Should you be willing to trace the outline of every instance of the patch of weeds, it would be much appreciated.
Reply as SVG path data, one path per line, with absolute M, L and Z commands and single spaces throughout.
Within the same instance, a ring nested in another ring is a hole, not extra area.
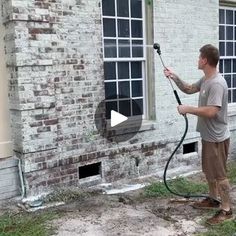
M 56 228 L 51 225 L 50 221 L 58 218 L 60 216 L 55 212 L 41 212 L 39 213 L 23 213 L 15 215 L 11 214 L 7 214 L 7 213 L 1 216 L 0 217 L 0 235 L 3 236 L 48 236 L 54 234 L 56 230 Z
M 208 231 L 204 233 L 198 234 L 195 235 L 198 236 L 236 236 L 236 221 L 234 220 L 229 220 L 231 221 L 226 221 L 218 225 L 210 227 L 209 225 L 208 230 Z
M 76 200 L 80 200 L 86 197 L 86 196 L 90 196 L 88 195 L 90 194 L 77 189 L 60 189 L 53 191 L 53 192 L 46 196 L 43 200 L 45 203 L 52 202 L 65 202 L 67 203 Z
M 230 162 L 228 165 L 228 177 L 231 183 L 232 184 L 236 184 L 236 162 Z
M 169 188 L 175 192 L 184 194 L 188 195 L 188 194 L 192 195 L 193 194 L 199 194 L 206 193 L 208 190 L 207 184 L 203 183 L 199 183 L 187 180 L 186 178 L 178 178 L 173 180 L 167 181 Z M 144 188 L 144 195 L 147 197 L 167 197 L 174 196 L 167 189 L 163 182 L 156 182 Z

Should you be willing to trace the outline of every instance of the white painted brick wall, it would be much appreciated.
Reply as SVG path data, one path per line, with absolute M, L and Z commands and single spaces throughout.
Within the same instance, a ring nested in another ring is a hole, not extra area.
M 203 75 L 202 71 L 197 70 L 197 65 L 200 46 L 210 43 L 218 47 L 218 1 L 202 0 L 198 1 L 180 0 L 182 1 L 163 0 L 159 1 L 153 1 L 154 5 L 154 42 L 157 42 L 161 45 L 162 57 L 167 67 L 171 68 L 183 79 L 188 83 L 192 83 L 198 80 Z M 163 76 L 163 69 L 158 55 L 156 53 L 155 60 L 156 99 L 156 114 L 160 135 L 165 138 L 178 136 L 183 133 L 184 123 L 183 118 L 178 113 L 176 109 L 177 104 L 168 80 Z M 183 104 L 188 104 L 197 105 L 198 94 L 194 95 L 186 95 L 183 93 L 175 86 Z M 189 116 L 189 130 L 188 137 L 193 137 L 199 134 L 195 132 L 196 118 L 197 117 Z

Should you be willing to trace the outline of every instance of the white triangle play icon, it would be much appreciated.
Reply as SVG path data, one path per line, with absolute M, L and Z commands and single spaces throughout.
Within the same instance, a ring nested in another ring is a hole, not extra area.
M 113 110 L 111 110 L 111 127 L 113 127 L 127 120 L 129 119 L 125 116 Z

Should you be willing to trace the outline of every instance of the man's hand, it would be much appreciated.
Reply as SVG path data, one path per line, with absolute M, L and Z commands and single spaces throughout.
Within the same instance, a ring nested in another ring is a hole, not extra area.
M 180 105 L 177 107 L 179 114 L 184 115 L 188 113 L 189 113 L 190 107 L 191 106 L 184 105 Z
M 165 76 L 168 78 L 169 78 L 173 79 L 175 76 L 174 72 L 168 68 L 165 68 L 164 71 Z

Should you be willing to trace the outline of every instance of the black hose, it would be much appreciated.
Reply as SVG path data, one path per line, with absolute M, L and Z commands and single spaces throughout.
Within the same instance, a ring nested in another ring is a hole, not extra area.
M 168 186 L 167 179 L 167 172 L 169 164 L 172 159 L 174 155 L 182 144 L 185 138 L 188 131 L 188 119 L 186 115 L 187 114 L 183 115 L 183 116 L 185 120 L 185 130 L 183 135 L 180 141 L 168 159 L 168 160 L 165 167 L 164 171 L 164 175 L 163 180 L 164 178 L 164 184 L 168 191 L 175 195 L 183 197 L 187 199 L 192 198 L 207 198 L 211 199 L 220 203 L 221 202 L 217 199 L 210 197 L 207 195 L 196 195 L 184 194 L 178 193 L 174 191 Z M 176 90 L 173 91 L 176 99 L 179 105 L 181 105 L 182 104 L 180 99 Z
M 185 120 L 185 130 L 183 135 L 180 141 L 172 153 L 170 157 L 169 157 L 165 167 L 164 174 L 164 182 L 165 186 L 169 192 L 170 192 L 175 195 L 183 197 L 187 199 L 192 198 L 199 198 L 203 197 L 208 198 L 210 197 L 206 195 L 199 195 L 181 194 L 174 191 L 168 186 L 167 179 L 167 172 L 169 164 L 172 159 L 174 155 L 182 144 L 185 138 L 188 131 L 188 119 L 186 115 L 183 115 L 183 116 Z M 215 200 L 217 199 L 212 199 Z
M 169 157 L 164 170 L 164 178 L 163 176 L 165 186 L 169 192 L 173 193 L 172 194 L 186 198 L 189 198 L 189 195 L 186 195 L 175 192 L 169 188 L 168 184 L 167 183 L 167 177 L 166 177 L 169 164 L 173 157 L 176 152 L 179 148 L 183 142 L 185 138 L 188 131 L 188 120 L 186 115 L 183 116 L 185 120 L 185 130 L 183 135 L 180 141 L 172 153 L 170 157 Z

